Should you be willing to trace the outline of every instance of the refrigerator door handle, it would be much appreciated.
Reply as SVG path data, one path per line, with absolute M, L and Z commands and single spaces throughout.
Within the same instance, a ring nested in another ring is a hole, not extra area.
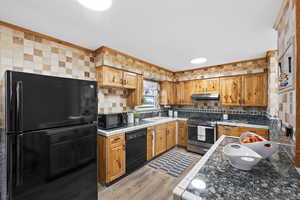
M 16 186 L 19 186 L 23 184 L 23 152 L 22 154 L 23 150 L 23 135 L 22 133 L 18 135 L 17 136 L 17 145 L 16 166 Z
M 17 126 L 17 130 L 18 134 L 17 137 L 16 162 L 16 185 L 18 186 L 23 184 L 23 139 L 23 85 L 22 81 L 19 81 L 17 82 L 16 91 L 17 89 L 16 93 L 17 102 L 16 100 L 17 108 L 17 123 L 16 121 Z
M 17 100 L 17 130 L 18 132 L 22 133 L 23 129 L 23 83 L 22 81 L 18 81 L 17 84 L 16 88 L 17 92 L 16 96 Z

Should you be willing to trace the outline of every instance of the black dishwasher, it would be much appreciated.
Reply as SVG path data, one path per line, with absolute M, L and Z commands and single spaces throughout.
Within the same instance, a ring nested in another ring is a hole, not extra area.
M 147 129 L 142 129 L 138 130 L 126 133 L 126 173 L 128 174 L 132 172 L 140 167 L 145 163 L 147 159 L 146 157 L 147 153 L 146 154 L 147 144 Z

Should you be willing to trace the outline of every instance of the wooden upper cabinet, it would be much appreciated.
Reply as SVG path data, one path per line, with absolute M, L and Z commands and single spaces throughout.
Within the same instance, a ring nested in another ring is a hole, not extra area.
M 105 66 L 101 66 L 103 67 L 97 67 L 97 76 L 98 86 L 101 87 L 123 87 L 123 80 L 122 82 L 123 76 L 123 71 L 109 67 Z
M 123 87 L 125 88 L 132 89 L 136 89 L 137 85 L 137 74 L 128 72 L 123 72 Z
M 175 104 L 175 94 L 174 96 L 175 90 L 175 86 L 173 82 L 165 81 L 161 82 L 160 83 L 160 104 L 163 105 L 170 105 Z
M 267 77 L 267 73 L 263 73 L 259 74 L 243 75 L 243 94 L 242 105 L 247 106 L 267 106 L 268 96 L 267 98 L 268 82 Z
M 144 77 L 141 75 L 137 75 L 136 88 L 137 89 L 128 91 L 127 101 L 127 105 L 132 107 L 136 106 L 143 105 L 143 101 L 144 87 Z
M 183 104 L 187 105 L 191 105 L 192 103 L 191 95 L 193 94 L 194 90 L 194 81 L 185 81 L 184 84 L 184 93 Z
M 107 66 L 101 66 L 96 68 L 97 78 L 99 88 L 100 87 L 116 87 L 130 89 L 135 89 L 137 88 L 138 74 L 133 73 L 124 71 L 122 70 Z
M 219 80 L 221 79 L 217 78 L 213 78 L 215 79 L 207 79 L 205 80 L 206 84 L 205 83 L 206 89 L 206 93 L 219 93 L 219 87 L 220 83 Z
M 171 122 L 167 124 L 166 131 L 166 148 L 169 149 L 175 146 L 176 144 L 176 122 Z
M 241 76 L 235 76 L 233 77 L 228 77 L 220 78 L 220 97 L 221 105 L 226 106 L 240 106 L 241 104 L 242 93 L 241 92 L 241 86 L 242 80 Z
M 215 93 L 219 93 L 219 78 L 215 78 L 211 79 L 195 80 L 194 81 L 193 92 L 196 94 L 206 94 Z
M 183 104 L 184 102 L 184 82 L 176 82 L 175 85 L 175 91 L 174 95 L 175 95 L 174 101 L 175 101 L 174 103 L 178 105 Z

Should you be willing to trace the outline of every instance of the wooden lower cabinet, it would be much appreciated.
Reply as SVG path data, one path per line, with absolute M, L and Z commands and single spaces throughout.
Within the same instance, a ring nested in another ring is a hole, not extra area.
M 155 129 L 154 127 L 150 127 L 148 128 L 147 129 L 147 159 L 148 161 L 152 159 L 155 155 L 154 142 Z
M 218 137 L 222 137 L 220 136 L 224 135 L 238 137 L 240 137 L 241 134 L 248 131 L 253 132 L 265 138 L 265 139 L 269 139 L 269 134 L 268 130 L 264 129 L 253 128 L 245 127 L 228 126 L 218 125 Z
M 167 150 L 168 150 L 175 146 L 176 144 L 176 122 L 170 122 L 172 123 L 168 123 L 166 129 L 166 146 Z
M 125 135 L 123 134 L 120 134 L 110 137 L 98 136 L 99 162 L 98 167 L 99 181 L 101 184 L 108 183 L 120 177 L 125 174 L 126 170 L 126 160 L 125 156 L 126 156 L 125 150 L 126 152 L 125 143 Z
M 162 125 L 160 125 L 156 127 L 155 140 L 155 155 L 158 155 L 166 151 L 167 150 L 166 143 L 167 138 L 166 137 L 166 127 L 168 127 L 164 124 Z
M 178 124 L 178 145 L 182 146 L 183 147 L 187 147 L 187 142 L 188 138 L 187 133 L 187 126 L 186 121 L 179 121 Z
M 269 131 L 265 129 L 253 128 L 244 127 L 240 127 L 240 132 L 241 134 L 248 131 L 253 132 L 263 137 L 268 140 L 269 140 Z

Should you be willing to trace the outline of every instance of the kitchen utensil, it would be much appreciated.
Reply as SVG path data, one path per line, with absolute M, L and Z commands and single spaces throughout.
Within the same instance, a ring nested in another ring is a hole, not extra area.
M 251 149 L 245 146 L 241 145 L 237 143 L 229 143 L 231 144 L 227 144 L 223 149 L 223 152 L 229 161 L 229 163 L 234 167 L 243 170 L 251 170 L 253 166 L 254 166 L 263 158 L 260 155 Z

